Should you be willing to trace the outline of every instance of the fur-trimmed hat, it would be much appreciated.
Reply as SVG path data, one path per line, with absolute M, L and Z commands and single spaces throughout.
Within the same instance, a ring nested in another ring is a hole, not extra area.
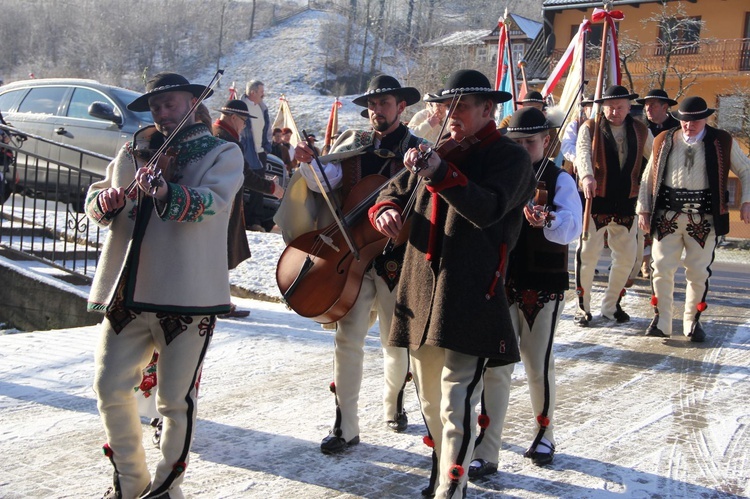
M 608 87 L 600 99 L 595 99 L 594 103 L 603 103 L 609 100 L 623 99 L 630 100 L 636 99 L 640 96 L 634 93 L 630 93 L 624 86 L 618 85 L 614 85 L 609 87 Z
M 184 77 L 176 73 L 168 72 L 160 72 L 147 81 L 146 86 L 146 93 L 142 95 L 126 106 L 130 111 L 141 112 L 149 111 L 148 101 L 150 97 L 163 93 L 175 91 L 183 91 L 191 93 L 196 97 L 200 97 L 207 87 L 199 84 L 192 84 Z M 213 89 L 205 96 L 208 97 L 213 94 Z
M 507 127 L 507 137 L 514 139 L 530 137 L 537 134 L 558 127 L 551 123 L 542 111 L 533 107 L 524 107 L 513 113 Z
M 677 105 L 677 101 L 669 98 L 667 92 L 661 89 L 652 89 L 643 97 L 635 100 L 640 104 L 645 104 L 645 101 L 649 99 L 660 100 L 666 102 L 668 106 L 672 106 Z
M 703 98 L 696 96 L 686 98 L 681 102 L 677 111 L 672 111 L 671 113 L 673 117 L 680 121 L 694 121 L 706 118 L 714 113 L 716 109 L 708 108 L 706 101 Z
M 215 111 L 228 115 L 233 114 L 241 116 L 247 118 L 257 118 L 256 116 L 250 115 L 249 110 L 245 102 L 237 99 L 226 101 L 225 105 Z
M 398 81 L 394 77 L 386 75 L 379 75 L 372 78 L 369 83 L 367 91 L 362 95 L 352 100 L 355 105 L 367 107 L 368 98 L 374 95 L 393 95 L 401 98 L 406 101 L 407 106 L 417 103 L 421 100 L 421 94 L 415 87 L 402 87 Z
M 473 70 L 458 70 L 450 75 L 445 85 L 444 89 L 440 91 L 440 95 L 435 99 L 425 99 L 429 102 L 440 102 L 451 99 L 456 95 L 478 95 L 487 96 L 497 103 L 509 101 L 512 97 L 508 92 L 494 90 L 487 77 L 479 71 Z

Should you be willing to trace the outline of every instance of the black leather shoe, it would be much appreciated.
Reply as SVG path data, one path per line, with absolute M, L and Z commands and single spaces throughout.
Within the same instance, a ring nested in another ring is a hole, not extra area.
M 397 414 L 394 420 L 390 420 L 386 422 L 387 427 L 395 432 L 399 433 L 405 431 L 408 426 L 408 418 L 406 412 L 402 412 Z
M 654 325 L 652 323 L 647 329 L 645 334 L 646 336 L 667 338 L 668 336 L 661 330 Z
M 630 316 L 624 310 L 620 309 L 619 309 L 615 311 L 614 315 L 614 319 L 615 319 L 617 323 L 622 323 L 627 322 L 630 320 Z
M 337 454 L 342 452 L 348 448 L 348 446 L 355 445 L 360 442 L 359 436 L 356 436 L 348 442 L 343 437 L 339 437 L 332 433 L 323 439 L 320 446 L 321 452 L 325 454 Z
M 472 480 L 486 476 L 497 472 L 497 464 L 488 462 L 482 459 L 476 459 L 471 462 L 469 468 L 468 472 L 468 476 L 469 480 Z
M 429 486 L 421 490 L 421 495 L 424 497 L 432 498 L 435 494 L 434 492 L 434 488 L 430 486 Z
M 690 341 L 698 343 L 704 342 L 706 338 L 705 332 L 699 323 L 694 323 L 692 327 L 692 331 L 690 335 Z
M 574 318 L 574 323 L 579 326 L 582 327 L 588 327 L 589 324 L 592 319 L 592 315 L 589 313 L 583 313 L 581 314 L 577 314 Z
M 555 448 L 554 444 L 548 443 L 544 441 L 540 441 L 537 445 L 537 449 L 540 446 L 544 447 L 550 451 L 546 452 L 531 451 L 531 448 L 525 452 L 524 457 L 531 459 L 533 464 L 537 466 L 542 466 L 547 465 L 552 463 L 554 458 Z

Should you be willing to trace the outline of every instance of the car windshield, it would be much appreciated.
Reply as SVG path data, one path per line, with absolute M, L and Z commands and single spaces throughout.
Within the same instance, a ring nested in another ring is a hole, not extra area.
M 112 93 L 126 106 L 137 98 L 142 94 L 134 91 L 123 89 L 117 88 L 113 88 Z M 138 117 L 142 121 L 148 123 L 153 123 L 153 118 L 150 112 L 146 111 L 147 112 L 133 112 L 134 115 Z

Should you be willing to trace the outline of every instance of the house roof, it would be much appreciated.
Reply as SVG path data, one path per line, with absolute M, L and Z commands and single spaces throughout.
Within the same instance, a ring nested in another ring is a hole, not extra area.
M 539 22 L 526 18 L 516 14 L 509 14 L 518 26 L 530 39 L 534 39 L 542 29 L 543 24 Z
M 602 8 L 604 3 L 600 0 L 599 1 L 591 0 L 543 0 L 542 7 L 543 10 L 558 10 L 574 8 L 590 8 L 595 7 Z M 662 2 L 660 0 L 613 0 L 613 7 L 632 4 L 641 4 Z
M 488 29 L 480 29 L 478 30 L 467 30 L 455 32 L 424 44 L 425 47 L 456 46 L 479 45 L 483 45 L 483 38 L 487 36 L 490 32 Z

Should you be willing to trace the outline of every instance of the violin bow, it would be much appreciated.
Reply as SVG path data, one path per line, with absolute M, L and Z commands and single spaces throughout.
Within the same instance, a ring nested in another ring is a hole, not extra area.
M 327 192 L 332 192 L 333 189 L 320 161 L 316 149 L 310 146 L 314 160 L 318 165 L 322 176 L 329 190 L 327 191 L 323 186 L 318 175 L 311 162 L 308 165 L 312 172 L 315 181 L 323 197 L 331 212 L 336 223 L 341 231 L 344 238 L 348 246 L 352 253 L 358 261 L 361 260 L 357 246 L 353 242 L 349 229 L 344 220 L 343 214 L 337 202 L 335 206 L 328 195 Z M 306 144 L 310 145 L 308 139 L 309 136 L 305 130 L 301 130 Z M 322 241 L 328 245 L 324 238 Z M 337 252 L 339 250 L 334 247 Z
M 451 115 L 455 110 L 462 96 L 462 92 L 458 92 L 454 94 L 446 114 L 438 136 L 438 140 L 443 139 L 444 132 Z M 417 182 L 404 208 L 402 215 L 402 221 L 409 217 L 415 205 L 417 189 L 423 177 L 418 177 Z M 427 162 L 434 150 L 439 149 L 447 140 L 443 140 L 440 144 L 430 148 L 426 151 L 419 151 L 419 161 Z M 384 249 L 383 254 L 390 252 L 393 248 L 395 243 L 393 238 L 389 238 Z M 411 171 L 416 174 L 424 167 L 419 167 L 415 164 Z
M 189 110 L 171 133 L 167 136 L 165 141 L 157 150 L 151 158 L 146 162 L 145 167 L 152 168 L 156 163 L 158 159 L 168 148 L 171 144 L 174 138 L 185 125 L 190 117 L 202 102 L 219 82 L 224 73 L 224 69 L 218 69 L 212 79 Z M 149 175 L 148 179 L 151 186 L 151 195 L 155 194 L 156 190 L 162 183 L 162 172 L 157 168 Z M 126 197 L 133 190 L 136 184 L 135 178 L 125 189 Z

